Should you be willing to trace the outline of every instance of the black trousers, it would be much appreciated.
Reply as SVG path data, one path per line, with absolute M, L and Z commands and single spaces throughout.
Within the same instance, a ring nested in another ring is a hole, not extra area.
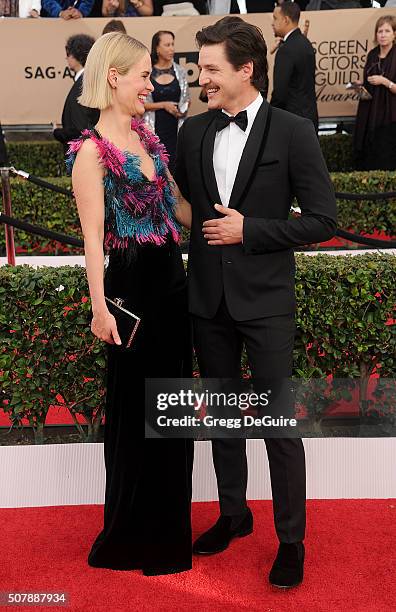
M 241 322 L 231 319 L 224 297 L 214 319 L 206 319 L 193 315 L 194 344 L 202 377 L 213 378 L 240 378 L 242 348 L 245 344 L 249 364 L 253 378 L 268 378 L 269 372 L 272 378 L 283 378 L 290 377 L 292 373 L 292 355 L 295 331 L 294 315 L 283 315 Z M 275 527 L 280 542 L 292 543 L 303 540 L 305 532 L 306 477 L 305 472 L 305 455 L 302 440 L 294 438 L 266 438 L 265 443 L 269 462 Z M 246 443 L 245 439 L 212 439 L 212 447 L 213 459 L 217 480 L 220 510 L 223 515 L 234 515 L 243 513 L 246 507 L 247 470 Z

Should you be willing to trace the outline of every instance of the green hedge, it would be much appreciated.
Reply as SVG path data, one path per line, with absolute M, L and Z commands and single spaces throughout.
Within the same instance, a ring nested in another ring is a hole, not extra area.
M 59 142 L 55 141 L 49 141 L 11 142 L 7 143 L 7 150 L 10 164 L 19 170 L 25 171 L 39 177 L 56 177 L 66 175 L 65 167 L 63 146 Z
M 28 172 L 40 177 L 59 176 L 65 175 L 64 155 L 63 148 L 57 141 L 32 141 L 30 142 L 13 142 L 7 143 L 7 149 L 10 163 L 17 168 Z M 352 138 L 347 135 L 335 134 L 337 135 L 320 136 L 320 144 L 330 172 L 346 172 L 354 169 L 352 145 Z
M 76 205 L 73 198 L 39 187 L 32 183 L 15 177 L 11 182 L 11 188 L 13 217 L 56 231 L 81 238 L 81 232 Z M 66 246 L 39 236 L 35 236 L 19 230 L 15 230 L 15 242 L 17 253 L 47 253 L 55 255 L 65 253 L 83 254 L 83 250 L 78 248 Z M 70 188 L 71 182 L 68 177 L 52 178 L 48 181 L 63 188 Z M 5 253 L 5 236 L 4 231 L 0 229 L 0 253 Z
M 376 231 L 383 231 L 386 236 L 392 237 L 396 236 L 396 198 L 389 200 L 360 200 L 356 201 L 344 200 L 337 200 L 338 212 L 338 223 L 340 228 L 363 234 L 372 234 Z M 344 192 L 356 194 L 363 193 L 374 193 L 396 191 L 396 172 L 382 171 L 373 171 L 369 172 L 333 173 L 331 175 L 334 186 L 336 192 Z
M 347 172 L 355 169 L 352 141 L 352 137 L 348 135 L 338 134 L 322 136 L 319 137 L 321 148 L 329 170 L 331 172 Z
M 3 266 L 0 270 L 0 370 L 1 396 L 6 410 L 15 424 L 25 415 L 35 429 L 37 442 L 43 442 L 43 428 L 48 408 L 59 401 L 59 393 L 72 415 L 83 414 L 89 425 L 88 439 L 80 428 L 81 439 L 95 440 L 103 411 L 105 360 L 104 344 L 94 338 L 90 331 L 90 307 L 85 270 L 77 267 L 43 268 L 35 270 L 27 266 Z M 360 388 L 367 387 L 368 378 L 375 372 L 380 372 L 383 381 L 396 375 L 396 326 L 391 324 L 396 302 L 396 258 L 391 255 L 366 254 L 352 257 L 318 255 L 314 256 L 298 255 L 296 278 L 297 311 L 296 315 L 297 331 L 294 360 L 294 373 L 297 377 L 321 379 L 330 374 L 339 377 L 360 377 Z M 310 405 L 314 414 L 323 396 L 319 390 Z
M 39 187 L 21 179 L 12 179 L 12 200 L 14 216 L 41 226 L 73 236 L 82 237 L 76 207 L 74 200 L 66 196 Z M 338 201 L 339 224 L 341 228 L 359 233 L 373 234 L 376 230 L 383 231 L 389 238 L 396 235 L 396 199 L 385 201 Z M 396 172 L 371 171 L 373 172 L 333 173 L 332 178 L 336 191 L 358 193 L 396 190 Z M 45 252 L 53 254 L 70 253 L 82 254 L 82 249 L 68 247 L 15 230 L 15 241 L 18 252 L 33 253 Z M 71 180 L 67 177 L 48 179 L 52 183 L 69 188 Z M 0 229 L 0 253 L 5 254 L 5 232 Z
M 87 283 L 84 269 L 78 266 L 40 269 L 34 270 L 28 266 L 18 267 L 3 266 L 0 270 L 0 369 L 0 381 L 3 398 L 10 403 L 5 406 L 15 424 L 23 417 L 27 417 L 34 428 L 37 443 L 43 442 L 43 428 L 50 405 L 59 403 L 56 396 L 60 394 L 72 415 L 83 414 L 89 427 L 88 440 L 95 440 L 103 414 L 102 406 L 105 359 L 102 345 L 90 332 L 90 303 L 87 297 Z

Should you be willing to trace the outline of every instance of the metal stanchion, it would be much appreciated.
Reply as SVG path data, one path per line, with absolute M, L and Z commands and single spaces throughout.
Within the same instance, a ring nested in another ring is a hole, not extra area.
M 3 210 L 6 215 L 12 217 L 11 191 L 10 186 L 9 173 L 10 169 L 7 167 L 1 167 L 0 169 L 2 190 Z M 9 264 L 15 266 L 16 262 L 15 257 L 14 231 L 12 226 L 5 225 L 6 241 L 6 249 L 7 259 Z

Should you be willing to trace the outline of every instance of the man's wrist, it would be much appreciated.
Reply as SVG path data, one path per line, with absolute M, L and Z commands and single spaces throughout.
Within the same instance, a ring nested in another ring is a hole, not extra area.
M 395 84 L 390 80 L 388 80 L 388 86 L 389 90 L 392 90 Z

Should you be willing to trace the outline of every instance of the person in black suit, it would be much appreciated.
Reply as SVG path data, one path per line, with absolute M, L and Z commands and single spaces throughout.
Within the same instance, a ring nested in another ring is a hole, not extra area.
M 228 16 L 198 32 L 196 37 L 199 49 L 200 85 L 208 95 L 208 112 L 187 119 L 179 132 L 175 179 L 182 196 L 192 206 L 192 221 L 188 268 L 189 308 L 192 315 L 195 348 L 202 377 L 239 379 L 242 344 L 245 344 L 253 379 L 291 377 L 294 336 L 295 293 L 294 288 L 294 247 L 329 240 L 336 231 L 336 203 L 332 185 L 311 121 L 270 106 L 260 93 L 267 84 L 267 48 L 260 29 L 236 17 Z M 278 553 L 269 577 L 271 584 L 288 588 L 299 584 L 303 577 L 305 514 L 305 456 L 301 439 L 285 439 L 265 438 L 269 460 L 276 531 L 280 541 Z M 226 549 L 233 538 L 250 534 L 253 528 L 253 518 L 246 501 L 247 467 L 245 439 L 212 439 L 213 457 L 219 492 L 220 518 L 214 526 L 196 540 L 193 550 L 197 554 L 213 554 Z M 288 219 L 293 196 L 297 197 L 302 217 Z
M 300 8 L 296 2 L 285 2 L 275 8 L 273 14 L 273 29 L 280 42 L 275 58 L 273 90 L 271 100 L 271 105 L 288 111 L 311 120 L 318 131 L 318 116 L 315 87 L 315 51 L 309 40 L 303 35 L 298 27 Z
M 272 12 L 274 8 L 275 4 L 275 0 L 246 0 L 246 8 L 248 13 L 253 13 Z
M 56 139 L 63 144 L 66 153 L 69 141 L 75 139 L 79 138 L 82 130 L 91 127 L 95 126 L 99 118 L 99 110 L 84 107 L 78 103 L 78 99 L 82 92 L 82 78 L 87 57 L 89 52 L 95 41 L 92 37 L 84 34 L 80 34 L 69 37 L 66 43 L 66 54 L 69 67 L 75 72 L 74 83 L 69 92 L 65 102 L 62 114 L 62 128 L 54 127 L 53 134 Z

